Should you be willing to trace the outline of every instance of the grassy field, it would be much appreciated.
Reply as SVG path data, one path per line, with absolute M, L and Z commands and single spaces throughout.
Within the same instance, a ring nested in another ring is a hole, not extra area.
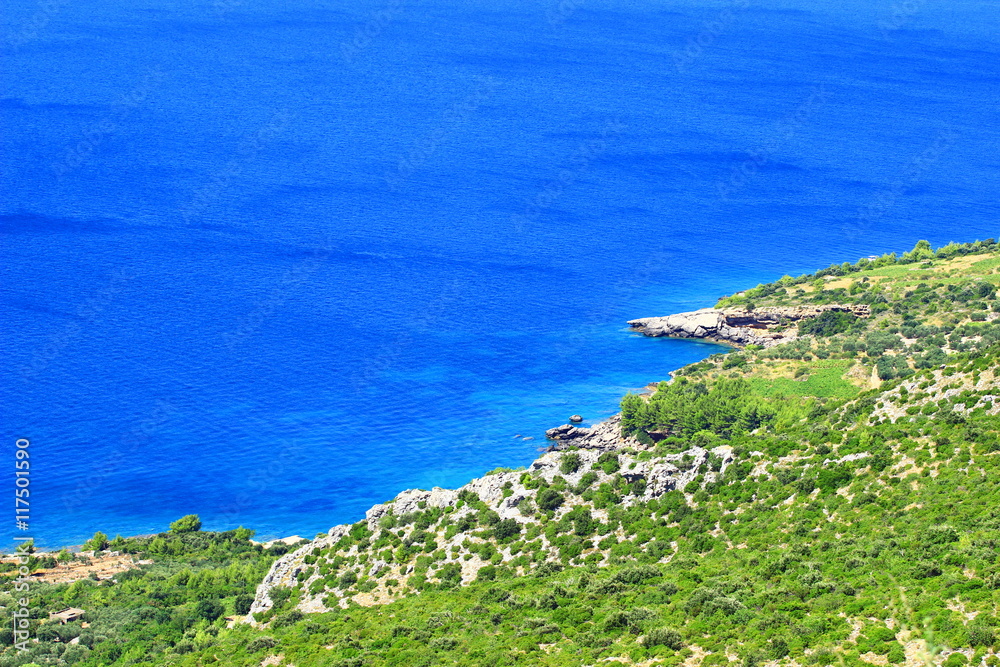
M 784 363 L 782 367 L 807 369 L 806 373 L 798 378 L 777 376 L 765 377 L 754 375 L 748 378 L 754 390 L 767 397 L 811 397 L 849 399 L 857 395 L 861 390 L 844 376 L 853 364 L 852 360 L 838 359 L 808 361 L 793 364 Z

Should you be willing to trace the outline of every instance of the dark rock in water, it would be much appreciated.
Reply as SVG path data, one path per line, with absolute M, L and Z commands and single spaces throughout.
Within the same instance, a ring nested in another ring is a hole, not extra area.
M 532 437 L 528 436 L 523 438 L 524 441 L 529 441 L 535 439 Z
M 572 415 L 568 420 L 572 423 L 578 423 L 583 421 L 583 417 L 579 415 Z

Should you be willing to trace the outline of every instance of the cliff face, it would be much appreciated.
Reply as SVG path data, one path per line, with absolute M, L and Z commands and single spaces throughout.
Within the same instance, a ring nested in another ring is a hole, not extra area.
M 832 305 L 826 305 L 790 308 L 775 307 L 752 310 L 732 309 L 721 310 L 709 308 L 666 316 L 636 319 L 628 322 L 630 326 L 644 335 L 654 337 L 697 338 L 742 347 L 753 344 L 766 348 L 793 340 L 798 336 L 795 328 L 784 328 L 801 320 L 816 317 L 826 311 L 838 311 L 851 313 L 858 317 L 868 317 L 870 313 L 867 305 Z
M 327 535 L 315 539 L 300 548 L 281 557 L 273 563 L 269 571 L 257 588 L 248 619 L 253 626 L 258 624 L 252 620 L 254 615 L 268 611 L 273 607 L 274 603 L 270 596 L 270 592 L 277 587 L 292 588 L 298 583 L 298 576 L 306 567 L 305 558 L 316 548 L 330 548 L 343 538 L 350 529 L 350 525 L 341 525 L 331 528 Z

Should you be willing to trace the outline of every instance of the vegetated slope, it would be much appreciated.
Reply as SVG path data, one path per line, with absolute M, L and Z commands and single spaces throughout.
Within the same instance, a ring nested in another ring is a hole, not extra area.
M 224 665 L 595 665 L 608 659 L 642 665 L 867 664 L 995 664 L 1000 596 L 1000 390 L 995 372 L 1000 358 L 1000 325 L 995 312 L 998 257 L 993 242 L 931 250 L 922 244 L 902 258 L 763 286 L 736 298 L 766 305 L 803 300 L 871 303 L 870 318 L 826 316 L 799 323 L 799 340 L 765 350 L 747 349 L 688 366 L 652 395 L 623 398 L 620 450 L 566 450 L 548 453 L 525 471 L 496 471 L 456 491 L 406 492 L 352 526 L 340 527 L 276 561 L 254 600 L 254 625 L 201 618 L 174 632 L 122 634 L 116 656 L 99 642 L 79 653 L 78 664 Z M 149 600 L 165 611 L 164 628 L 187 606 Z M 52 586 L 46 596 L 67 596 L 68 587 Z
M 8 624 L 0 632 L 0 665 L 164 665 L 214 638 L 226 624 L 226 614 L 249 612 L 254 589 L 274 559 L 288 550 L 284 543 L 267 550 L 249 540 L 254 531 L 241 529 L 223 532 L 172 532 L 144 537 L 107 539 L 100 531 L 83 547 L 89 551 L 73 555 L 66 549 L 57 554 L 34 554 L 25 559 L 24 565 L 33 572 L 60 572 L 59 563 L 81 567 L 91 561 L 90 550 L 114 553 L 137 560 L 138 566 L 102 579 L 97 572 L 71 583 L 50 584 L 17 580 L 16 563 L 6 562 L 0 602 L 8 618 L 22 608 L 21 600 L 27 600 L 30 638 L 21 643 L 13 632 L 19 626 Z M 48 620 L 49 614 L 68 607 L 85 610 L 84 619 L 64 624 Z M 62 572 L 72 572 L 77 567 L 67 567 Z

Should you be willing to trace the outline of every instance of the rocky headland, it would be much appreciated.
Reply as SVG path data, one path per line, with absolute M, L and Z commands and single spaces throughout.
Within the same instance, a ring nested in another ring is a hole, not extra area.
M 867 317 L 871 314 L 868 305 L 828 305 L 789 308 L 785 307 L 762 308 L 753 310 L 708 308 L 665 316 L 635 319 L 628 322 L 631 327 L 644 335 L 654 337 L 694 338 L 741 347 L 752 345 L 768 348 L 797 338 L 797 329 L 788 326 L 802 320 L 816 317 L 827 311 L 849 312 L 858 317 Z

